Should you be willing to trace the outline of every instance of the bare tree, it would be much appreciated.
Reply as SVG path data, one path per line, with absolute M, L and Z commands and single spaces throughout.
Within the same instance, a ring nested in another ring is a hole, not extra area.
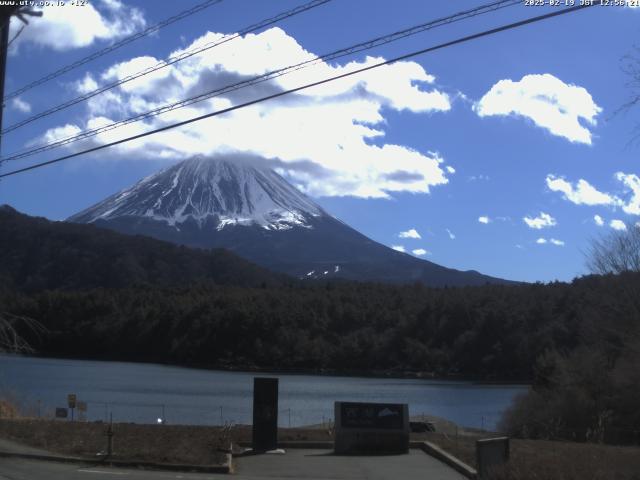
M 593 240 L 590 249 L 587 254 L 587 266 L 592 273 L 603 274 L 613 273 L 617 274 L 625 272 L 640 272 L 640 226 L 637 224 L 628 224 L 626 230 L 614 231 L 606 236 Z
M 635 45 L 631 52 L 623 57 L 621 61 L 621 70 L 627 75 L 628 79 L 626 86 L 630 93 L 627 102 L 615 112 L 617 113 L 626 112 L 640 105 L 640 46 Z M 640 140 L 640 124 L 635 127 L 635 133 L 633 137 L 632 142 Z
M 4 312 L 0 312 L 0 352 L 21 353 L 32 353 L 33 349 L 19 333 L 15 326 L 21 324 L 26 328 L 38 335 L 44 332 L 45 328 L 38 322 L 34 320 Z

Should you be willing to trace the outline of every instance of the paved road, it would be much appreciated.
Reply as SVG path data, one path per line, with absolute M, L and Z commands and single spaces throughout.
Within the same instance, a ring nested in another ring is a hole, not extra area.
M 0 480 L 102 480 L 110 478 L 126 480 L 166 480 L 173 479 L 196 480 L 214 479 L 261 480 L 289 480 L 294 479 L 317 480 L 394 480 L 399 479 L 408 480 L 429 478 L 435 480 L 466 480 L 463 476 L 419 450 L 412 450 L 408 455 L 388 456 L 333 456 L 325 450 L 311 450 L 289 449 L 285 455 L 261 455 L 233 459 L 237 474 L 232 476 L 216 474 L 199 474 L 100 467 L 12 458 L 0 458 Z

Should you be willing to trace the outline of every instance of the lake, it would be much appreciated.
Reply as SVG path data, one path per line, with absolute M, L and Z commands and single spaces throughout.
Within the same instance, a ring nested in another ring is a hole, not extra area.
M 0 355 L 0 392 L 28 406 L 32 414 L 51 415 L 55 407 L 66 407 L 68 394 L 75 393 L 78 399 L 87 403 L 87 420 L 106 420 L 112 415 L 114 421 L 153 423 L 163 417 L 168 424 L 192 424 L 215 425 L 228 422 L 251 424 L 253 376 L 279 377 L 279 423 L 282 427 L 318 424 L 333 418 L 333 401 L 359 401 L 408 403 L 411 416 L 425 414 L 441 417 L 463 426 L 492 429 L 514 397 L 528 389 L 526 385 L 493 385 L 462 381 L 323 376 L 214 371 L 152 364 L 56 359 L 9 355 Z

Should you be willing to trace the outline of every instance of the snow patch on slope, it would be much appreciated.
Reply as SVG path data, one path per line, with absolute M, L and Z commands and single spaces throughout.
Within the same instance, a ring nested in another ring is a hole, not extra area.
M 173 166 L 163 171 L 145 178 L 132 187 L 114 195 L 69 219 L 76 222 L 91 223 L 100 219 L 107 220 L 125 216 L 143 217 L 165 222 L 175 227 L 191 219 L 201 226 L 212 217 L 217 219 L 217 231 L 232 226 L 242 226 L 257 225 L 268 230 L 285 230 L 297 227 L 312 228 L 308 219 L 327 214 L 314 202 L 296 189 L 271 169 L 239 161 L 196 157 Z

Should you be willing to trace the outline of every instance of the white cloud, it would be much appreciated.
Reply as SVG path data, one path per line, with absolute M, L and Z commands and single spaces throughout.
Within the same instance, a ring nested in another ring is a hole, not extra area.
M 44 47 L 59 51 L 90 46 L 97 41 L 105 41 L 118 39 L 130 35 L 146 26 L 146 22 L 142 13 L 138 8 L 127 6 L 120 2 L 113 0 L 102 0 L 102 2 L 88 2 L 80 7 L 74 6 L 68 1 L 63 5 L 43 6 L 43 16 L 30 19 L 29 25 L 16 40 L 11 47 L 14 52 L 22 45 L 29 43 L 40 47 Z M 10 36 L 15 34 L 22 24 L 17 18 L 11 17 Z M 46 2 L 52 4 L 56 2 Z
M 566 200 L 578 205 L 605 205 L 615 207 L 621 207 L 625 213 L 633 215 L 640 215 L 640 177 L 635 174 L 629 174 L 621 172 L 616 172 L 615 177 L 625 188 L 630 195 L 626 201 L 618 196 L 608 193 L 599 191 L 584 179 L 579 179 L 577 183 L 573 184 L 561 177 L 557 177 L 553 175 L 549 175 L 545 178 L 549 190 L 561 192 Z
M 76 135 L 81 132 L 80 128 L 75 125 L 71 124 L 66 124 L 66 125 L 50 129 L 44 134 L 44 139 L 47 143 L 52 142 L 72 136 Z
M 450 239 L 453 240 L 456 238 L 456 235 L 452 233 L 449 229 L 446 229 L 446 231 Z
M 610 221 L 609 226 L 613 229 L 618 231 L 622 231 L 627 230 L 627 227 L 624 221 L 618 219 L 614 219 Z
M 557 246 L 564 246 L 565 242 L 564 241 L 553 238 L 547 239 L 543 237 L 541 237 L 536 240 L 536 244 L 544 245 L 547 244 L 551 244 Z
M 591 126 L 596 126 L 596 116 L 602 111 L 585 88 L 565 83 L 551 74 L 532 74 L 524 76 L 520 81 L 514 81 L 507 79 L 498 81 L 474 106 L 474 110 L 480 117 L 499 115 L 503 116 L 512 115 L 524 116 L 530 119 L 538 126 L 546 129 L 554 135 L 563 137 L 573 142 L 592 144 L 592 133 L 584 124 Z
M 412 253 L 417 256 L 423 256 L 428 254 L 430 253 L 426 250 L 421 248 L 417 249 L 412 250 Z
M 12 107 L 19 111 L 23 113 L 27 113 L 31 112 L 31 105 L 27 102 L 23 100 L 19 97 L 15 97 L 12 101 Z
M 81 94 L 85 94 L 93 91 L 98 88 L 98 84 L 91 74 L 87 72 L 82 80 L 76 81 L 73 86 L 77 92 Z
M 478 222 L 485 224 L 491 223 L 490 222 L 490 218 L 487 216 L 482 216 L 478 217 Z
M 113 65 L 101 75 L 101 79 L 110 82 L 119 81 L 132 76 L 139 72 L 149 70 L 158 65 L 161 61 L 151 56 L 141 56 Z M 163 80 L 171 76 L 172 70 L 165 66 L 138 78 L 124 83 L 120 88 L 121 91 L 127 93 L 135 93 L 142 96 L 153 94 L 159 83 Z
M 551 227 L 557 225 L 557 221 L 550 215 L 541 211 L 537 217 L 524 217 L 523 220 L 530 228 L 535 229 L 539 229 Z
M 422 238 L 420 234 L 415 230 L 417 229 L 409 229 L 409 230 L 401 232 L 397 235 L 401 238 L 421 239 Z
M 490 179 L 491 178 L 487 175 L 482 174 L 478 175 L 473 175 L 468 177 L 468 181 L 489 181 Z
M 584 179 L 580 179 L 575 186 L 561 177 L 557 177 L 549 174 L 546 178 L 546 184 L 550 190 L 563 193 L 566 200 L 578 205 L 618 205 L 621 201 L 614 196 L 599 191 Z
M 447 172 L 451 174 L 454 174 L 456 172 L 455 168 L 449 165 L 447 165 L 446 168 Z
M 605 222 L 604 223 L 604 219 L 601 216 L 596 214 L 593 218 L 594 218 L 594 221 L 597 226 L 603 226 Z
M 392 245 L 391 248 L 396 251 L 400 252 L 405 253 L 406 251 L 405 247 L 401 245 Z
M 110 152 L 113 157 L 146 159 L 162 157 L 177 160 L 198 154 L 215 156 L 236 153 L 248 154 L 268 159 L 277 165 L 281 174 L 308 194 L 316 196 L 353 196 L 365 198 L 389 198 L 395 192 L 429 193 L 433 187 L 447 184 L 449 172 L 439 154 L 434 152 L 421 152 L 411 148 L 383 141 L 386 123 L 385 110 L 407 110 L 415 113 L 448 111 L 451 107 L 448 96 L 434 87 L 434 78 L 415 62 L 399 62 L 391 65 L 201 121 L 122 145 Z M 249 34 L 135 80 L 89 102 L 88 117 L 80 124 L 83 128 L 97 118 L 111 119 L 135 115 L 163 104 L 235 83 L 272 70 L 315 58 L 280 28 L 272 28 L 258 34 Z M 98 143 L 173 123 L 359 68 L 383 59 L 368 57 L 360 62 L 351 62 L 344 65 L 321 63 L 246 89 L 239 90 L 121 128 L 92 140 Z M 110 82 L 163 60 L 145 56 L 119 62 L 93 78 L 98 82 Z M 189 50 L 223 38 L 223 34 L 208 32 L 184 49 Z
M 624 184 L 631 192 L 631 197 L 629 201 L 621 207 L 625 213 L 636 215 L 640 215 L 640 178 L 634 174 L 626 174 L 622 172 L 616 173 L 616 178 Z

